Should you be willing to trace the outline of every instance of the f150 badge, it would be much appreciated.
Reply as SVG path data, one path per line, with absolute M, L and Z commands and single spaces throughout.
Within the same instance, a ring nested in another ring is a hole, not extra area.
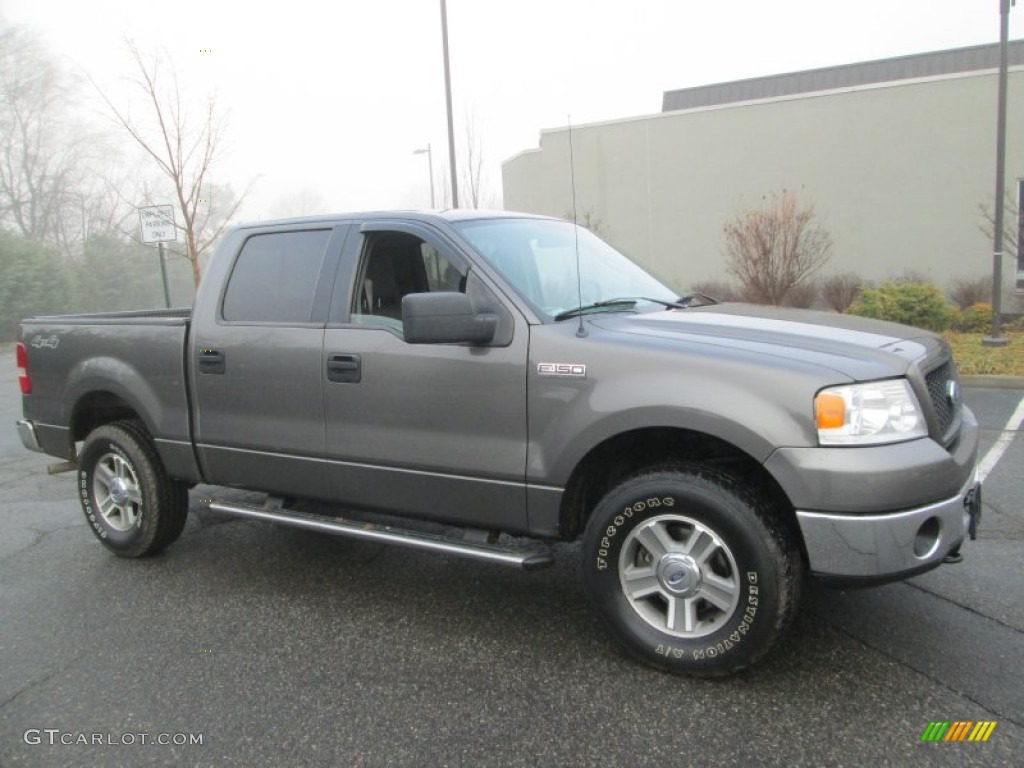
M 537 372 L 539 376 L 546 377 L 571 378 L 577 378 L 581 379 L 586 378 L 586 366 L 582 364 L 555 363 L 542 362 L 537 364 Z

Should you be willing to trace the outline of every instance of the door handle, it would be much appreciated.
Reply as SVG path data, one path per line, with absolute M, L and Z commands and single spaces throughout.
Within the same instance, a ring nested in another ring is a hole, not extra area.
M 342 383 L 359 383 L 361 379 L 361 357 L 357 354 L 332 354 L 327 358 L 326 369 L 328 381 Z
M 224 351 L 205 348 L 199 350 L 199 373 L 206 374 L 223 375 L 226 371 L 226 357 Z

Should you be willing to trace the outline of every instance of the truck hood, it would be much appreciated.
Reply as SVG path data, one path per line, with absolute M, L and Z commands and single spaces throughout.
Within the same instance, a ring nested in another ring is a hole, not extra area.
M 830 369 L 855 380 L 866 380 L 903 375 L 914 361 L 924 360 L 926 365 L 949 354 L 945 342 L 933 333 L 908 326 L 842 314 L 735 303 L 721 304 L 677 310 L 592 315 L 588 319 L 591 324 L 608 332 L 636 335 L 673 342 L 707 345 L 797 361 Z

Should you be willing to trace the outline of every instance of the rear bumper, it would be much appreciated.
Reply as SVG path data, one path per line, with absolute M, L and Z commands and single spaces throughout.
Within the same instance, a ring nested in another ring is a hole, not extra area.
M 33 422 L 26 420 L 18 420 L 16 423 L 18 434 L 24 447 L 35 452 L 43 452 L 35 427 Z
M 74 445 L 70 440 L 69 428 L 56 426 L 29 419 L 23 419 L 16 422 L 17 431 L 24 447 L 30 450 L 73 461 L 75 457 Z
M 811 572 L 832 582 L 873 584 L 899 580 L 938 567 L 951 552 L 957 551 L 969 532 L 973 533 L 981 512 L 981 485 L 975 472 L 959 493 L 943 501 L 896 513 L 881 515 L 844 515 L 797 511 L 797 517 L 807 550 Z

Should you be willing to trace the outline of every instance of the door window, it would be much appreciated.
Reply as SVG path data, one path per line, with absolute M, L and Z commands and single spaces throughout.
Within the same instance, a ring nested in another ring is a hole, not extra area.
M 465 292 L 466 276 L 432 245 L 411 234 L 399 232 L 375 232 L 368 235 L 365 240 L 363 262 L 353 299 L 352 322 L 357 324 L 382 326 L 402 332 L 402 298 L 407 294 L 443 291 Z
M 225 321 L 284 324 L 302 324 L 311 322 L 316 287 L 330 230 L 309 230 L 270 233 L 255 235 L 247 239 L 235 263 L 224 298 L 222 316 Z

